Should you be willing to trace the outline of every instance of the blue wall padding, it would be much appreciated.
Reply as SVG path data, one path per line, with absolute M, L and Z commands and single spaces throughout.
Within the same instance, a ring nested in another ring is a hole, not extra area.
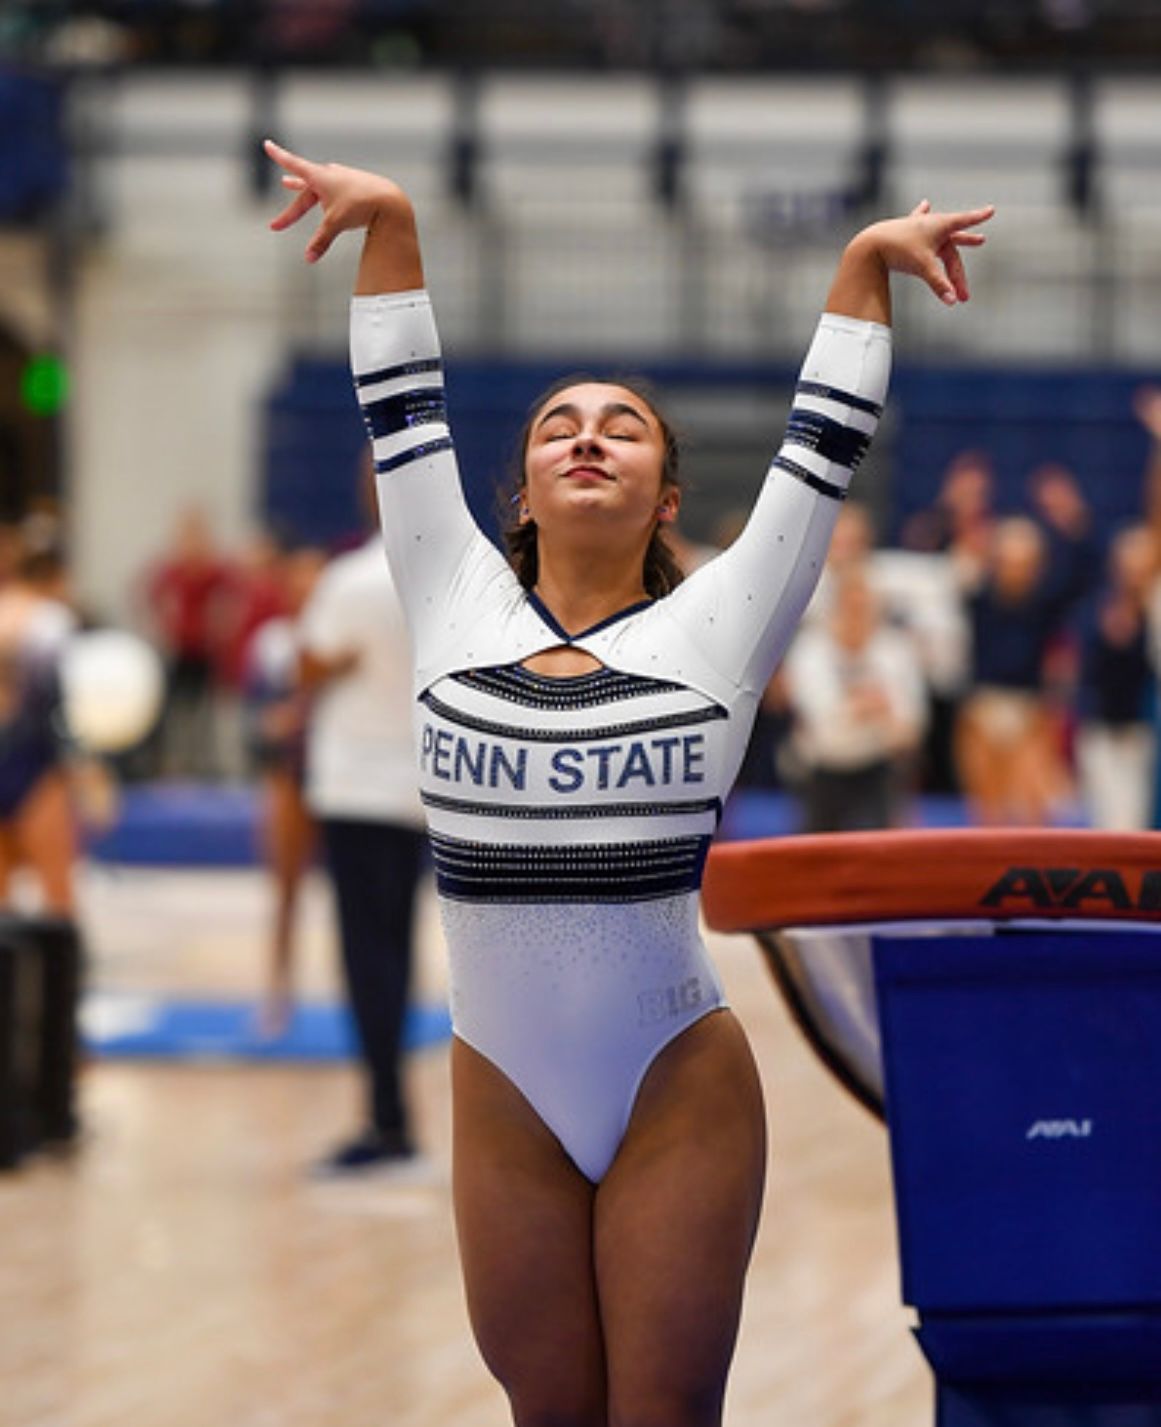
M 1004 511 L 1026 508 L 1026 478 L 1035 467 L 1050 460 L 1073 468 L 1093 508 L 1101 536 L 1140 513 L 1148 439 L 1132 412 L 1133 392 L 1153 374 L 1124 370 L 1060 370 L 921 367 L 902 363 L 895 372 L 890 401 L 894 447 L 887 454 L 891 474 L 885 538 L 894 541 L 909 515 L 933 503 L 949 461 L 964 449 L 985 450 L 996 463 L 998 507 Z M 259 511 L 274 527 L 323 544 L 342 542 L 361 528 L 355 475 L 364 435 L 344 361 L 300 358 L 290 363 L 266 404 L 264 476 Z M 448 363 L 449 408 L 468 500 L 485 530 L 496 533 L 496 484 L 505 482 L 517 437 L 528 405 L 557 375 L 576 368 L 611 369 L 609 362 L 473 359 Z M 642 372 L 656 383 L 681 424 L 681 390 L 785 390 L 796 369 L 786 363 L 645 361 L 612 363 L 613 369 Z M 773 430 L 755 454 L 755 489 L 778 431 Z
M 995 463 L 997 504 L 1003 511 L 1027 509 L 1027 476 L 1042 463 L 1060 463 L 1074 470 L 1093 509 L 1097 530 L 1104 535 L 1141 513 L 1143 472 L 1149 455 L 1149 439 L 1131 409 L 1135 390 L 1148 378 L 1140 372 L 1093 369 L 1088 371 L 1008 369 L 907 369 L 899 373 L 890 399 L 897 422 L 893 467 L 891 538 L 895 538 L 910 515 L 933 504 L 949 461 L 965 450 L 985 451 Z
M 32 75 L 0 64 L 0 222 L 31 222 L 52 208 L 67 187 L 69 174 L 67 142 L 64 131 L 63 81 L 43 75 Z

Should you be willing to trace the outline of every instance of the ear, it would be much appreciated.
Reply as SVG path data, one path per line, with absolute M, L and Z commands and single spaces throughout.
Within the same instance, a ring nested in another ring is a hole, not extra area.
M 681 491 L 675 486 L 666 486 L 662 491 L 656 510 L 656 516 L 659 524 L 670 524 L 676 520 L 681 502 Z

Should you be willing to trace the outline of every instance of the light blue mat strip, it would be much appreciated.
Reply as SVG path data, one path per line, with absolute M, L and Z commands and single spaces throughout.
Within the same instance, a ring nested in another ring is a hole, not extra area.
M 342 1004 L 308 1003 L 297 1006 L 287 1031 L 273 1039 L 261 1032 L 254 1002 L 164 998 L 138 994 L 97 992 L 86 998 L 80 1021 L 87 1050 L 97 1057 L 171 1060 L 208 1059 L 279 1062 L 324 1062 L 349 1060 L 355 1052 L 354 1032 L 348 1011 Z M 414 1005 L 409 1009 L 405 1035 L 406 1048 L 414 1050 L 439 1043 L 450 1037 L 450 1017 L 445 1007 Z

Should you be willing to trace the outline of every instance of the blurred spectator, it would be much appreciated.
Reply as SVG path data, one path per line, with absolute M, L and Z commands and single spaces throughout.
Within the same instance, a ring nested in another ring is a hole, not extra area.
M 1155 756 L 1155 737 L 1147 715 L 1155 677 L 1149 649 L 1147 612 L 1157 574 L 1157 548 L 1150 528 L 1138 524 L 1121 531 L 1110 547 L 1107 580 L 1082 624 L 1081 671 L 1078 705 L 1080 721 L 1076 747 L 1081 793 L 1092 825 L 1107 830 L 1147 829 L 1152 823 Z
M 224 562 L 224 577 L 217 601 L 217 637 L 215 647 L 214 717 L 215 751 L 219 773 L 228 777 L 243 777 L 247 770 L 245 715 L 244 707 L 250 646 L 262 626 L 288 613 L 283 551 L 272 533 L 260 530 L 251 534 L 237 554 Z
M 946 552 L 957 562 L 979 562 L 985 559 L 995 516 L 993 506 L 994 476 L 990 459 L 979 451 L 965 451 L 954 458 L 946 471 L 935 506 L 910 516 L 903 529 L 900 542 L 904 548 L 923 553 Z
M 792 760 L 788 764 L 787 755 L 793 728 L 793 711 L 790 703 L 784 666 L 778 668 L 763 692 L 757 711 L 754 725 L 735 785 L 738 789 L 776 789 L 793 780 L 795 771 Z
M 257 631 L 269 620 L 283 617 L 289 613 L 287 575 L 294 562 L 288 564 L 277 540 L 268 531 L 259 531 L 252 534 L 238 555 L 223 564 L 224 577 L 219 601 L 218 634 L 216 651 L 218 673 L 222 682 L 232 688 L 241 688 L 246 678 L 250 643 Z
M 60 711 L 58 660 L 77 621 L 63 598 L 66 567 L 56 545 L 26 546 L 16 571 L 0 589 L 0 908 L 12 905 L 14 872 L 27 867 L 36 882 L 41 910 L 54 915 L 71 917 L 74 905 L 73 872 L 77 851 L 77 836 L 67 769 L 67 748 Z
M 359 1040 L 367 1092 L 363 1123 L 353 1138 L 341 1144 L 316 1167 L 320 1174 L 339 1176 L 405 1164 L 417 1157 L 403 1081 L 403 1036 L 411 967 L 415 899 L 425 843 L 412 746 L 411 660 L 404 620 L 377 530 L 360 547 L 333 560 L 321 576 L 302 614 L 300 668 L 304 685 L 313 695 L 307 742 L 308 803 L 319 821 L 337 909 L 344 973 Z M 368 446 L 363 475 L 369 525 L 374 523 L 372 476 Z
M 196 508 L 185 511 L 178 520 L 171 545 L 147 575 L 146 596 L 152 625 L 167 665 L 167 698 L 159 733 L 160 753 L 158 771 L 171 776 L 214 776 L 218 770 L 214 700 L 215 662 L 222 643 L 224 603 L 232 583 L 228 564 L 218 551 L 206 515 Z
M 1062 628 L 1067 611 L 1083 592 L 1085 566 L 1077 551 L 1050 559 L 1050 538 L 1034 520 L 1020 516 L 1002 519 L 995 527 L 985 561 L 975 568 L 964 565 L 972 633 L 972 690 L 962 705 L 957 728 L 957 756 L 962 786 L 977 820 L 988 824 L 1042 823 L 1070 791 L 1070 783 L 1043 690 L 1044 665 L 1052 642 Z M 1057 548 L 1068 543 L 1062 531 L 1057 531 Z
M 847 501 L 840 508 L 827 554 L 824 568 L 803 618 L 805 623 L 828 616 L 833 602 L 835 587 L 850 570 L 862 569 L 874 583 L 874 576 L 869 564 L 875 544 L 874 526 L 870 513 L 865 506 L 853 501 Z
M 272 882 L 274 897 L 267 979 L 259 1019 L 261 1033 L 274 1038 L 286 1031 L 292 1014 L 295 917 L 301 882 L 313 859 L 317 840 L 316 827 L 304 795 L 306 703 L 299 686 L 299 646 L 298 617 L 313 589 L 326 559 L 321 551 L 305 548 L 285 554 L 279 562 L 281 599 L 286 614 L 263 622 L 249 643 L 245 684 L 249 758 L 260 783 L 260 833 L 264 861 Z
M 922 673 L 910 639 L 885 623 L 867 571 L 854 565 L 834 584 L 830 612 L 798 635 L 785 664 L 787 688 L 795 720 L 794 745 L 805 772 L 804 791 L 805 831 L 853 830 L 892 826 L 903 821 L 903 797 L 910 761 L 919 743 L 926 715 Z
M 925 789 L 950 793 L 958 788 L 952 753 L 952 728 L 968 672 L 968 629 L 951 555 L 876 548 L 872 516 L 865 506 L 848 501 L 839 514 L 823 574 L 807 612 L 807 620 L 819 618 L 828 611 L 836 582 L 850 569 L 864 568 L 880 603 L 884 619 L 911 637 L 925 679 L 928 712 L 919 769 Z

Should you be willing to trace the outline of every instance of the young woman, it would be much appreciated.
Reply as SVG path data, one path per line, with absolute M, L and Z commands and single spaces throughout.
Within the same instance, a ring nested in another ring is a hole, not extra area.
M 969 297 L 960 254 L 991 209 L 938 216 L 924 202 L 908 217 L 870 226 L 847 246 L 802 377 L 789 429 L 747 528 L 729 550 L 674 587 L 657 542 L 679 507 L 672 437 L 653 405 L 631 387 L 582 379 L 553 390 L 530 418 L 518 515 L 526 531 L 518 574 L 476 529 L 463 503 L 443 403 L 438 340 L 426 295 L 413 209 L 398 186 L 366 172 L 310 162 L 268 143 L 294 198 L 271 226 L 283 231 L 318 205 L 323 218 L 306 251 L 313 263 L 345 229 L 365 232 L 352 312 L 352 366 L 376 458 L 385 542 L 412 629 L 420 764 L 452 969 L 455 1208 L 469 1308 L 481 1352 L 507 1392 L 518 1427 L 547 1424 L 689 1427 L 718 1423 L 765 1176 L 765 1114 L 752 1056 L 697 934 L 697 885 L 717 817 L 744 750 L 756 703 L 814 585 L 851 471 L 869 440 L 885 394 L 889 363 L 889 270 L 920 274 L 949 305 Z

